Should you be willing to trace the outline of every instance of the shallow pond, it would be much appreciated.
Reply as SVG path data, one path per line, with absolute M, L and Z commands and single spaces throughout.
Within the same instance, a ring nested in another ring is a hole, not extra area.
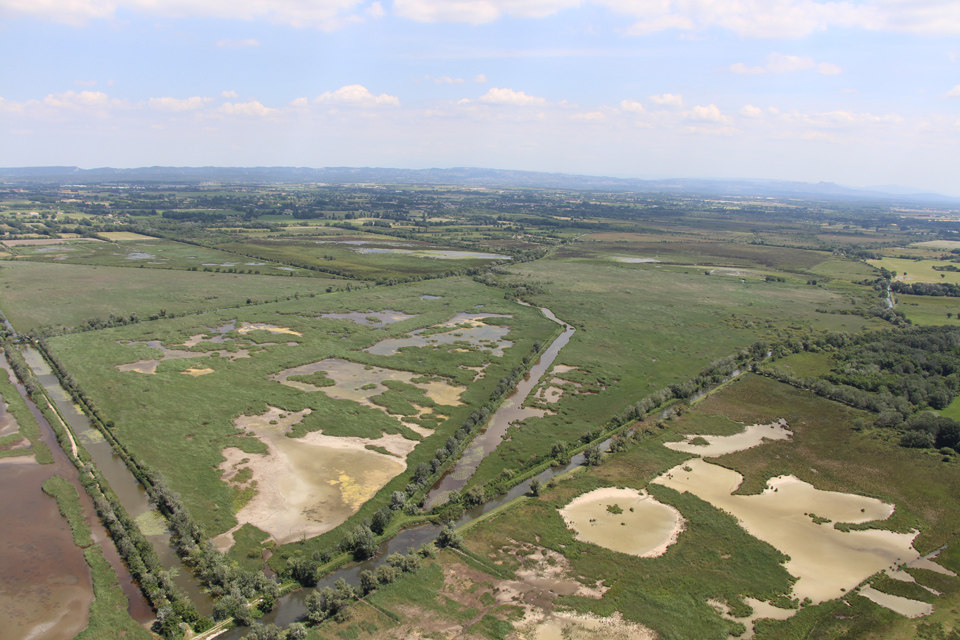
M 820 490 L 790 475 L 771 479 L 766 490 L 760 495 L 732 495 L 742 482 L 742 476 L 737 472 L 694 458 L 673 468 L 653 481 L 681 492 L 686 491 L 733 515 L 750 534 L 770 544 L 789 557 L 784 568 L 798 579 L 793 588 L 793 595 L 800 599 L 809 598 L 815 603 L 838 598 L 870 576 L 891 567 L 917 559 L 920 555 L 911 545 L 917 533 L 897 533 L 874 529 L 843 532 L 834 528 L 833 522 L 860 523 L 888 519 L 895 507 L 875 499 L 857 495 Z M 830 520 L 818 525 L 813 516 Z
M 254 435 L 267 445 L 268 454 L 252 454 L 230 447 L 222 451 L 226 461 L 219 466 L 226 474 L 224 479 L 230 481 L 242 466 L 251 469 L 258 494 L 236 514 L 239 524 L 249 523 L 268 533 L 280 543 L 292 542 L 304 536 L 313 537 L 339 526 L 388 482 L 406 469 L 405 456 L 419 443 L 396 435 L 373 439 L 332 437 L 316 431 L 299 438 L 287 437 L 292 426 L 300 422 L 309 410 L 286 414 L 275 408 L 259 416 L 242 416 L 235 421 L 236 427 Z M 232 536 L 228 533 L 215 540 L 222 547 L 229 546 Z M 393 455 L 388 455 L 365 449 L 369 445 L 382 447 Z
M 491 351 L 492 356 L 503 357 L 505 348 L 513 347 L 513 342 L 504 339 L 511 329 L 507 326 L 489 325 L 482 321 L 486 318 L 506 318 L 511 316 L 502 314 L 480 313 L 458 313 L 449 321 L 437 325 L 433 328 L 450 327 L 450 331 L 422 335 L 426 330 L 422 329 L 411 332 L 408 337 L 385 339 L 365 349 L 366 352 L 377 355 L 394 355 L 405 347 L 421 347 L 447 345 L 466 343 L 474 347 Z
M 574 529 L 576 539 L 622 553 L 648 558 L 661 556 L 675 542 L 683 529 L 684 521 L 679 511 L 673 507 L 659 502 L 645 492 L 627 488 L 621 489 L 610 487 L 595 490 L 577 497 L 559 511 L 568 527 Z
M 663 443 L 666 447 L 677 451 L 699 455 L 705 457 L 715 457 L 759 446 L 766 440 L 787 440 L 792 436 L 792 432 L 786 429 L 786 421 L 781 419 L 777 422 L 765 425 L 758 424 L 747 426 L 743 432 L 729 436 L 689 435 L 681 442 L 671 442 Z M 705 440 L 707 444 L 697 444 L 692 441 L 699 438 Z

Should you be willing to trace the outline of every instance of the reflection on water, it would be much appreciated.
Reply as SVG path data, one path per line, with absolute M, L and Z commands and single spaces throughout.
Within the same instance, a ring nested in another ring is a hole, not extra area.
M 361 312 L 327 313 L 322 314 L 318 317 L 326 319 L 348 320 L 360 325 L 369 326 L 379 326 L 398 322 L 416 317 L 402 312 L 388 309 L 376 312 Z
M 428 329 L 422 329 L 411 332 L 407 338 L 393 338 L 382 340 L 363 350 L 374 355 L 394 355 L 405 347 L 420 347 L 448 345 L 460 343 L 485 350 L 490 350 L 491 354 L 497 357 L 503 357 L 505 348 L 513 347 L 513 342 L 503 339 L 510 331 L 509 327 L 483 323 L 484 318 L 507 318 L 512 316 L 500 314 L 468 313 L 459 313 L 450 320 L 435 326 L 434 329 L 439 328 L 450 327 L 450 331 L 425 334 Z

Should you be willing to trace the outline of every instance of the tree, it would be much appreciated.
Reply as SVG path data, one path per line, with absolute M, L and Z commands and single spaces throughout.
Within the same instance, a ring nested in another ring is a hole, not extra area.
M 307 638 L 308 632 L 305 626 L 301 623 L 295 622 L 288 627 L 286 631 L 286 640 L 304 640 Z
M 531 481 L 530 486 L 530 493 L 535 497 L 540 495 L 541 491 L 542 484 L 538 477 L 534 477 Z
M 375 573 L 369 570 L 365 570 L 360 573 L 360 589 L 363 595 L 366 595 L 371 593 L 377 589 L 379 583 Z
M 378 510 L 373 516 L 370 529 L 378 535 L 382 535 L 388 526 L 393 516 L 393 512 L 390 508 L 385 506 Z
M 317 574 L 318 567 L 314 562 L 307 558 L 298 556 L 292 559 L 289 564 L 292 578 L 305 587 L 312 587 L 316 585 L 318 577 Z
M 584 464 L 587 466 L 598 466 L 602 461 L 602 453 L 598 444 L 594 444 L 587 447 L 584 451 Z
M 451 547 L 455 548 L 459 548 L 463 542 L 462 538 L 453 527 L 451 523 L 447 523 L 441 530 L 435 542 L 436 545 L 441 548 Z

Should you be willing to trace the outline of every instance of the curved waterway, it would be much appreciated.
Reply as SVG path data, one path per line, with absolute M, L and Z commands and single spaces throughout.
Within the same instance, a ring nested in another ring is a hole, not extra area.
M 131 518 L 140 519 L 155 517 L 151 512 L 155 510 L 146 491 L 98 430 L 93 427 L 88 418 L 73 402 L 39 352 L 28 347 L 22 352 L 26 361 L 79 441 L 88 452 L 97 468 L 106 480 Z M 201 615 L 211 615 L 213 600 L 204 592 L 188 567 L 183 565 L 174 548 L 169 530 L 153 535 L 145 535 L 155 550 L 162 566 L 168 570 L 175 569 L 174 581 L 192 600 Z M 156 517 L 154 521 L 165 522 L 161 517 Z
M 522 406 L 541 378 L 552 366 L 560 351 L 570 340 L 575 332 L 575 328 L 559 319 L 547 308 L 539 308 L 544 316 L 563 327 L 563 331 L 540 356 L 536 363 L 506 398 L 489 420 L 485 430 L 473 440 L 457 463 L 437 481 L 426 497 L 426 509 L 430 508 L 445 501 L 448 494 L 454 490 L 461 490 L 473 476 L 481 462 L 500 445 L 506 432 L 513 423 L 531 417 L 543 417 L 545 410 Z

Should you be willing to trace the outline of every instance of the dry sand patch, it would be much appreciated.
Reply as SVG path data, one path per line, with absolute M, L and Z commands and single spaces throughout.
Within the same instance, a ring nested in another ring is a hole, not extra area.
M 256 495 L 236 514 L 238 526 L 214 540 L 219 548 L 232 546 L 232 533 L 244 523 L 249 523 L 268 533 L 280 544 L 301 538 L 316 536 L 341 524 L 387 483 L 406 469 L 405 458 L 418 443 L 396 435 L 384 436 L 378 439 L 333 437 L 319 431 L 308 433 L 302 438 L 287 437 L 292 426 L 300 422 L 310 409 L 288 414 L 272 406 L 263 414 L 256 416 L 242 416 L 234 420 L 237 428 L 258 437 L 268 448 L 268 454 L 250 454 L 233 447 L 223 450 L 224 461 L 219 467 L 227 478 L 233 478 L 242 464 L 252 471 L 250 483 L 256 482 Z M 366 449 L 368 445 L 382 447 L 394 455 L 387 455 Z
M 184 374 L 196 377 L 209 374 L 214 372 L 214 369 L 210 368 L 196 368 L 195 366 L 180 372 Z
M 520 628 L 517 632 L 519 637 L 524 640 L 655 640 L 658 636 L 654 631 L 639 624 L 624 620 L 619 612 L 607 618 L 585 614 L 577 614 L 566 612 L 555 612 L 544 616 L 539 622 L 535 619 Z
M 303 334 L 292 329 L 271 324 L 242 322 L 240 327 L 237 330 L 241 335 L 245 335 L 253 331 L 267 331 L 274 334 L 285 334 L 298 336 L 302 337 Z
M 661 503 L 644 491 L 609 487 L 595 490 L 577 497 L 559 512 L 568 527 L 574 530 L 576 539 L 619 552 L 646 558 L 660 557 L 677 540 L 684 527 L 684 520 L 678 510 L 671 506 Z

